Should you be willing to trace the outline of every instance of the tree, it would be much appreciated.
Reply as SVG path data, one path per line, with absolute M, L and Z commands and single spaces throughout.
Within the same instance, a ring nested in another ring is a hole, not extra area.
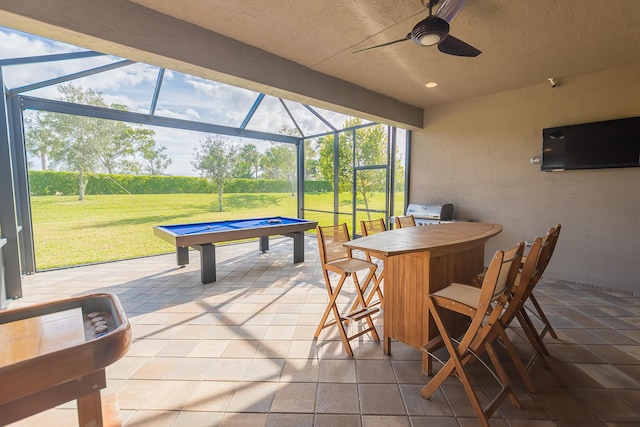
M 138 173 L 143 167 L 136 158 L 136 150 L 142 146 L 156 150 L 155 158 L 162 159 L 154 165 L 154 171 L 160 171 L 167 167 L 170 161 L 163 153 L 165 147 L 156 147 L 152 137 L 156 134 L 152 131 L 133 127 L 121 122 L 88 117 L 45 112 L 40 112 L 29 124 L 27 148 L 31 154 L 39 156 L 43 170 L 48 168 L 48 157 L 60 166 L 78 172 L 79 179 L 78 186 L 79 201 L 84 199 L 89 173 L 101 170 L 111 173 Z M 127 111 L 126 107 L 118 104 L 107 105 L 100 93 L 70 83 L 58 86 L 61 101 Z M 142 153 L 143 159 L 154 158 L 152 153 Z
M 134 130 L 122 122 L 101 120 L 99 123 L 103 128 L 101 131 L 104 137 L 100 149 L 96 151 L 96 155 L 101 168 L 108 174 L 112 174 L 118 172 L 130 174 L 131 170 L 126 170 L 130 167 L 127 159 L 135 155 L 135 148 L 130 139 L 129 134 Z M 126 110 L 123 106 L 113 106 L 117 109 Z
M 27 129 L 26 148 L 32 154 L 40 158 L 41 170 L 46 171 L 49 167 L 49 159 L 55 140 L 55 136 L 51 132 L 53 125 L 51 122 L 52 116 L 48 114 L 43 114 L 39 116 L 33 117 L 25 115 L 25 124 Z
M 355 167 L 381 165 L 386 165 L 388 157 L 388 145 L 387 136 L 383 126 L 378 125 L 357 129 L 356 134 Z M 362 198 L 367 211 L 368 219 L 371 220 L 371 216 L 369 211 L 369 198 L 376 192 L 384 191 L 385 187 L 387 174 L 386 170 L 378 169 L 372 169 L 370 170 L 361 170 L 356 173 L 356 190 Z
M 263 171 L 274 179 L 280 179 L 281 174 L 285 176 L 291 183 L 291 196 L 294 196 L 296 190 L 297 164 L 296 145 L 272 142 L 272 147 L 266 151 L 262 159 Z M 293 136 L 300 136 L 299 132 L 296 128 L 286 125 L 282 125 L 279 131 L 281 134 Z
M 296 187 L 296 163 L 295 146 L 275 143 L 272 142 L 272 146 L 266 151 L 261 160 L 261 166 L 266 178 L 278 180 L 282 175 L 291 182 L 291 195 L 294 196 Z
M 342 192 L 351 191 L 353 166 L 352 161 L 352 132 L 344 132 L 339 134 L 338 151 L 338 167 L 337 172 L 334 167 L 334 135 L 328 135 L 323 137 L 318 140 L 319 166 L 319 172 L 323 179 L 333 183 L 334 181 L 334 173 L 338 174 L 338 187 L 337 191 Z
M 131 143 L 137 150 L 140 159 L 141 171 L 151 175 L 159 175 L 164 173 L 172 161 L 166 153 L 167 148 L 164 146 L 159 146 L 154 138 L 155 134 L 153 130 L 138 128 L 130 128 L 128 134 Z
M 98 164 L 97 154 L 100 150 L 100 141 L 103 135 L 98 119 L 67 115 L 55 113 L 42 113 L 40 117 L 32 122 L 32 127 L 27 134 L 30 140 L 28 147 L 32 153 L 40 156 L 43 169 L 47 168 L 47 156 L 72 170 L 79 172 L 79 200 L 83 200 L 87 182 L 86 172 L 94 171 Z M 100 106 L 105 107 L 106 105 L 99 94 L 91 90 L 84 91 L 80 87 L 70 84 L 58 86 L 63 101 Z
M 315 179 L 319 173 L 319 163 L 316 145 L 313 140 L 305 140 L 304 143 L 305 160 L 304 164 L 305 168 L 305 179 Z
M 224 184 L 232 177 L 237 157 L 237 147 L 230 143 L 226 138 L 217 135 L 215 136 L 207 136 L 201 140 L 199 146 L 194 149 L 194 158 L 191 164 L 203 177 L 210 179 L 217 189 L 219 212 L 223 211 L 222 197 Z
M 234 172 L 234 177 L 245 178 L 253 178 L 258 179 L 260 163 L 262 156 L 255 144 L 248 144 L 240 146 L 238 160 L 236 168 Z
M 352 191 L 354 167 L 360 166 L 387 165 L 387 157 L 388 143 L 386 133 L 382 125 L 369 126 L 352 131 L 340 132 L 338 136 L 338 191 L 343 192 Z M 369 210 L 369 201 L 373 193 L 384 190 L 386 173 L 379 170 L 360 170 L 356 176 L 356 190 L 362 198 L 365 205 L 365 209 Z M 328 135 L 318 140 L 318 169 L 323 179 L 333 182 L 335 169 L 334 164 L 334 135 Z M 346 128 L 361 125 L 361 119 L 354 118 L 346 121 L 344 127 Z M 354 151 L 354 137 L 355 139 L 355 154 Z

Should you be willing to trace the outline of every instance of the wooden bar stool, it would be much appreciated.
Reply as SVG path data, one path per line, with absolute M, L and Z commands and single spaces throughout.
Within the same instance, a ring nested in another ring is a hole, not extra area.
M 483 281 L 481 288 L 454 283 L 437 292 L 430 294 L 427 298 L 427 306 L 441 336 L 432 340 L 422 349 L 430 355 L 433 348 L 443 343 L 450 357 L 440 370 L 420 392 L 421 396 L 428 399 L 436 392 L 449 375 L 455 373 L 461 382 L 482 427 L 489 427 L 489 418 L 507 396 L 515 407 L 520 408 L 520 403 L 511 386 L 510 379 L 493 347 L 494 325 L 498 324 L 498 320 L 508 300 L 510 292 L 517 277 L 524 246 L 524 242 L 506 251 L 497 251 L 492 260 Z M 485 365 L 500 384 L 501 389 L 487 407 L 482 407 L 465 368 L 467 364 L 474 360 L 480 360 L 478 356 L 484 352 L 488 353 L 496 373 Z M 443 320 L 446 315 L 442 310 L 448 310 L 470 317 L 469 328 L 458 341 L 451 336 Z
M 380 219 L 366 221 L 361 219 L 361 231 L 363 237 L 386 231 L 386 226 L 383 218 L 378 218 Z M 379 301 L 372 303 L 375 304 L 379 303 L 384 308 L 384 299 L 381 286 L 384 276 L 384 264 L 379 274 L 375 272 L 373 279 L 374 286 L 368 297 L 370 299 L 376 294 L 378 295 Z M 375 264 L 375 256 L 372 256 L 370 252 L 365 252 L 367 260 Z M 367 305 L 370 305 L 370 301 L 367 299 Z
M 555 226 L 550 228 L 546 235 L 541 238 L 541 245 L 539 257 L 532 278 L 533 282 L 527 292 L 520 310 L 518 311 L 517 316 L 530 343 L 536 352 L 536 356 L 550 356 L 543 342 L 544 337 L 548 332 L 553 338 L 557 339 L 557 335 L 553 329 L 541 306 L 533 294 L 533 290 L 535 286 L 541 278 L 554 252 L 560 234 L 561 224 Z M 529 313 L 533 314 L 543 325 L 542 329 L 538 331 L 530 317 Z M 474 286 L 480 286 L 485 274 L 485 272 L 477 275 L 474 282 Z M 533 246 L 527 254 L 522 257 L 522 268 L 523 270 L 530 254 L 532 254 Z M 533 306 L 532 308 L 524 303 L 530 301 Z M 529 362 L 532 363 L 535 357 Z
M 406 216 L 396 216 L 395 219 L 395 224 L 397 228 L 403 228 L 416 226 L 416 224 L 415 219 L 413 215 L 410 215 Z
M 350 341 L 369 332 L 375 341 L 380 341 L 376 330 L 371 316 L 379 311 L 379 307 L 369 307 L 367 302 L 371 298 L 365 298 L 364 292 L 374 277 L 377 265 L 366 260 L 353 257 L 351 250 L 342 245 L 350 240 L 347 223 L 334 226 L 317 226 L 318 245 L 325 282 L 329 298 L 329 302 L 314 335 L 316 339 L 324 328 L 336 325 L 338 329 L 344 348 L 349 356 L 353 358 L 353 352 Z M 351 311 L 345 314 L 340 313 L 337 303 L 338 298 L 347 277 L 351 277 L 353 281 L 356 295 Z M 347 335 L 345 325 L 351 321 L 359 321 L 364 320 L 368 326 L 352 335 Z M 329 273 L 335 273 L 340 276 L 337 284 L 333 285 Z M 357 273 L 363 271 L 367 273 L 360 284 Z M 328 321 L 329 313 L 333 313 L 334 320 Z
M 529 300 L 533 305 L 536 311 L 535 315 L 538 317 L 543 324 L 542 330 L 537 334 L 541 343 L 545 335 L 549 333 L 554 339 L 558 339 L 556 332 L 553 329 L 549 320 L 545 314 L 541 306 L 538 302 L 533 293 L 530 293 Z M 547 252 L 543 270 L 540 273 L 540 277 L 546 267 L 555 249 L 559 236 L 562 225 L 558 224 L 551 228 L 545 238 L 549 240 L 548 244 L 549 248 Z M 545 354 L 549 355 L 544 346 L 543 347 Z

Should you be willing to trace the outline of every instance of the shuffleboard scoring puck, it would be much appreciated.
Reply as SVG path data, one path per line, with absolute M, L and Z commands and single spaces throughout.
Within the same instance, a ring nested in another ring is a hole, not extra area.
M 96 333 L 97 334 L 103 332 L 107 330 L 107 326 L 105 325 L 99 325 L 94 328 L 94 330 Z
M 100 315 L 100 313 L 98 312 L 94 312 L 90 313 L 86 316 L 90 319 L 92 319 Z
M 91 320 L 92 323 L 97 324 L 99 322 L 103 321 L 103 318 L 99 316 L 95 317 L 94 316 Z
M 282 220 L 280 219 L 269 219 L 268 222 L 268 224 L 278 224 L 282 223 Z

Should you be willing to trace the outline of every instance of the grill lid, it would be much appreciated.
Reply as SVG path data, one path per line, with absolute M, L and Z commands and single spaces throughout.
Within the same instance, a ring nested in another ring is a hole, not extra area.
M 412 215 L 418 219 L 427 219 L 447 221 L 452 220 L 454 205 L 449 203 L 434 205 L 426 205 L 410 203 L 407 208 L 406 215 Z

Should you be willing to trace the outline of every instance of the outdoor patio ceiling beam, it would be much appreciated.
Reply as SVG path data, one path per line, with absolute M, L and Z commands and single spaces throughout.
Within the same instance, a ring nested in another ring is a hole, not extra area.
M 149 115 L 154 116 L 157 105 L 159 95 L 163 80 L 164 76 L 165 70 L 164 68 L 159 68 L 158 76 L 156 80 L 156 83 L 154 91 L 152 98 Z
M 352 126 L 342 129 L 338 132 L 350 130 L 355 130 L 366 127 L 377 125 L 376 123 L 363 123 L 363 124 Z M 324 137 L 326 136 L 335 134 L 336 131 L 327 131 L 329 132 L 324 132 L 312 135 L 307 136 L 304 138 L 308 139 L 312 139 Z
M 9 95 L 13 95 L 61 83 L 74 80 L 106 71 L 136 63 L 134 61 L 124 60 L 106 65 L 63 76 L 15 88 L 9 90 Z
M 79 52 L 73 52 L 61 54 L 57 54 L 45 55 L 26 57 L 3 59 L 0 60 L 0 67 L 4 66 L 29 64 L 76 59 L 99 56 L 106 56 L 105 54 L 93 51 L 83 51 Z
M 262 92 L 257 97 L 253 104 L 240 126 L 241 129 L 245 129 L 248 124 L 255 113 L 257 109 L 263 100 L 265 96 Z
M 309 111 L 326 125 L 335 132 L 337 129 L 313 108 L 306 104 L 301 104 Z
M 31 109 L 58 113 L 120 121 L 139 124 L 158 126 L 238 137 L 294 144 L 300 144 L 301 137 L 291 136 L 237 128 L 226 126 L 165 117 L 154 116 L 147 114 L 118 110 L 107 108 L 32 97 L 21 96 L 21 105 L 23 109 Z
M 295 119 L 292 114 L 288 107 L 282 98 L 278 98 L 281 104 L 287 113 L 294 125 L 297 129 L 299 133 L 303 138 L 305 137 L 304 133 Z

